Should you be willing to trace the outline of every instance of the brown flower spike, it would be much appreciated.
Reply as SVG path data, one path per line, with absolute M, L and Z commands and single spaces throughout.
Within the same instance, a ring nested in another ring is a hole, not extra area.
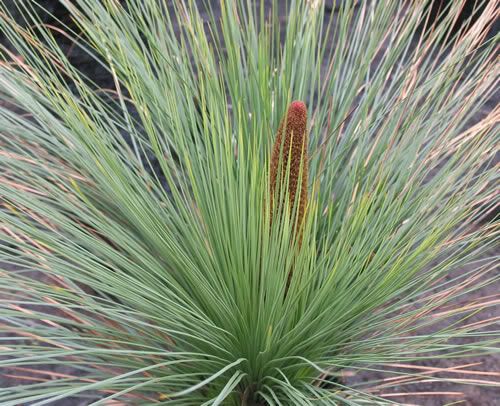
M 285 192 L 277 189 L 286 186 L 288 163 L 290 159 L 288 181 L 288 190 L 290 210 L 292 211 L 295 201 L 297 192 L 300 192 L 298 203 L 296 219 L 296 235 L 300 247 L 302 238 L 302 231 L 301 229 L 304 219 L 308 196 L 308 156 L 307 149 L 308 145 L 307 122 L 307 110 L 305 104 L 300 101 L 293 101 L 289 107 L 286 115 L 281 121 L 273 147 L 271 158 L 270 177 L 271 214 L 274 209 L 274 198 Z M 299 180 L 301 184 L 299 191 Z

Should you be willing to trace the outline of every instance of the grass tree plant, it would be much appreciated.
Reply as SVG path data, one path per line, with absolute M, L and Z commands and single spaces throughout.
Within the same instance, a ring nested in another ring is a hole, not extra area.
M 492 188 L 499 107 L 479 116 L 498 84 L 497 39 L 485 36 L 499 12 L 492 1 L 467 33 L 450 31 L 461 4 L 455 1 L 437 26 L 427 19 L 425 1 L 342 1 L 331 18 L 326 15 L 321 1 L 225 1 L 215 2 L 173 1 L 61 0 L 76 24 L 62 29 L 41 23 L 33 0 L 17 3 L 28 24 L 16 25 L 4 3 L 0 0 L 0 30 L 11 45 L 2 47 L 0 69 L 0 224 L 2 244 L 0 254 L 0 370 L 19 379 L 16 385 L 0 388 L 1 405 L 48 405 L 75 395 L 95 405 L 370 405 L 395 403 L 378 389 L 382 385 L 414 385 L 435 373 L 408 368 L 431 358 L 457 358 L 494 352 L 500 339 L 492 318 L 470 319 L 499 302 L 489 296 L 468 300 L 470 293 L 499 279 L 496 258 L 487 254 L 499 236 L 494 223 L 480 221 L 498 203 Z M 64 35 L 108 72 L 113 88 L 102 89 L 70 62 L 54 36 Z M 349 384 L 338 377 L 345 370 L 381 370 L 398 377 L 392 381 Z M 476 385 L 493 383 L 476 377 L 453 382 Z

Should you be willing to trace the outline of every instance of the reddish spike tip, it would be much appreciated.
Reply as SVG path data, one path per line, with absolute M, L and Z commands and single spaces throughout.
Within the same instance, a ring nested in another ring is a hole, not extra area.
M 307 113 L 307 110 L 305 105 L 304 102 L 297 100 L 292 102 L 289 108 L 289 110 L 293 110 L 294 112 L 298 112 Z

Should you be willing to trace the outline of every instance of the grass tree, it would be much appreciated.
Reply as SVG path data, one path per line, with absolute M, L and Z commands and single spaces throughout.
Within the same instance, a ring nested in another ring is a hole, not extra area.
M 60 0 L 74 19 L 74 26 L 59 28 L 41 23 L 33 0 L 17 4 L 29 24 L 16 25 L 4 3 L 0 0 L 0 30 L 10 43 L 0 55 L 0 224 L 2 244 L 0 254 L 0 369 L 20 379 L 16 385 L 0 389 L 1 405 L 52 404 L 77 395 L 92 404 L 239 405 L 369 405 L 394 403 L 379 388 L 422 382 L 436 371 L 410 367 L 434 358 L 458 358 L 494 352 L 500 338 L 490 316 L 477 320 L 477 314 L 499 303 L 492 297 L 469 298 L 471 293 L 499 279 L 496 258 L 488 253 L 499 238 L 495 223 L 481 221 L 496 205 L 492 164 L 498 140 L 498 106 L 486 113 L 484 107 L 498 84 L 497 37 L 487 40 L 486 33 L 499 12 L 492 1 L 467 33 L 450 31 L 461 4 L 455 1 L 437 26 L 427 19 L 425 2 L 395 0 L 343 1 L 333 18 L 325 14 L 321 1 L 286 1 L 286 19 L 280 18 L 285 2 L 237 1 L 206 2 L 202 12 L 194 1 Z M 69 61 L 54 36 L 64 35 L 110 74 L 113 88 L 101 88 Z M 338 378 L 344 369 L 386 371 L 394 380 L 349 383 Z M 464 384 L 489 384 L 476 376 L 452 381 Z

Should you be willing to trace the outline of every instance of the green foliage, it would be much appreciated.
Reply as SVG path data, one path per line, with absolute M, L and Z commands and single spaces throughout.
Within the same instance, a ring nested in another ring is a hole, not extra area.
M 459 4 L 420 40 L 416 30 L 425 15 L 423 2 L 394 1 L 344 2 L 335 21 L 326 17 L 319 1 L 289 1 L 286 22 L 280 19 L 277 0 L 271 9 L 249 1 L 220 1 L 220 11 L 207 7 L 208 23 L 192 1 L 126 1 L 62 0 L 83 32 L 79 37 L 68 28 L 66 34 L 108 71 L 114 82 L 114 89 L 99 89 L 70 63 L 55 40 L 53 29 L 38 22 L 32 1 L 19 2 L 31 24 L 17 27 L 0 1 L 0 31 L 9 38 L 15 51 L 2 50 L 0 69 L 0 226 L 3 241 L 0 261 L 9 267 L 0 272 L 0 368 L 12 375 L 35 374 L 22 385 L 0 389 L 1 405 L 48 404 L 72 396 L 87 396 L 97 406 L 118 399 L 126 404 L 231 405 L 390 404 L 377 393 L 377 381 L 352 387 L 335 378 L 343 369 L 391 371 L 391 363 L 410 364 L 437 357 L 460 357 L 491 352 L 499 342 L 498 332 L 485 330 L 494 320 L 471 323 L 468 317 L 496 304 L 490 297 L 467 303 L 467 294 L 497 280 L 495 258 L 484 253 L 498 240 L 496 227 L 477 222 L 496 201 L 492 191 L 493 169 L 485 169 L 496 151 L 498 108 L 472 123 L 499 83 L 494 50 L 497 38 L 486 43 L 483 37 L 495 14 L 493 1 L 468 35 L 448 33 Z M 307 101 L 309 122 L 309 198 L 300 251 L 294 241 L 293 225 L 288 215 L 269 225 L 269 171 L 271 150 L 280 119 L 293 99 Z M 56 375 L 45 368 L 68 365 L 73 372 Z M 424 374 L 393 372 L 418 381 Z M 469 270 L 443 278 L 466 265 Z

